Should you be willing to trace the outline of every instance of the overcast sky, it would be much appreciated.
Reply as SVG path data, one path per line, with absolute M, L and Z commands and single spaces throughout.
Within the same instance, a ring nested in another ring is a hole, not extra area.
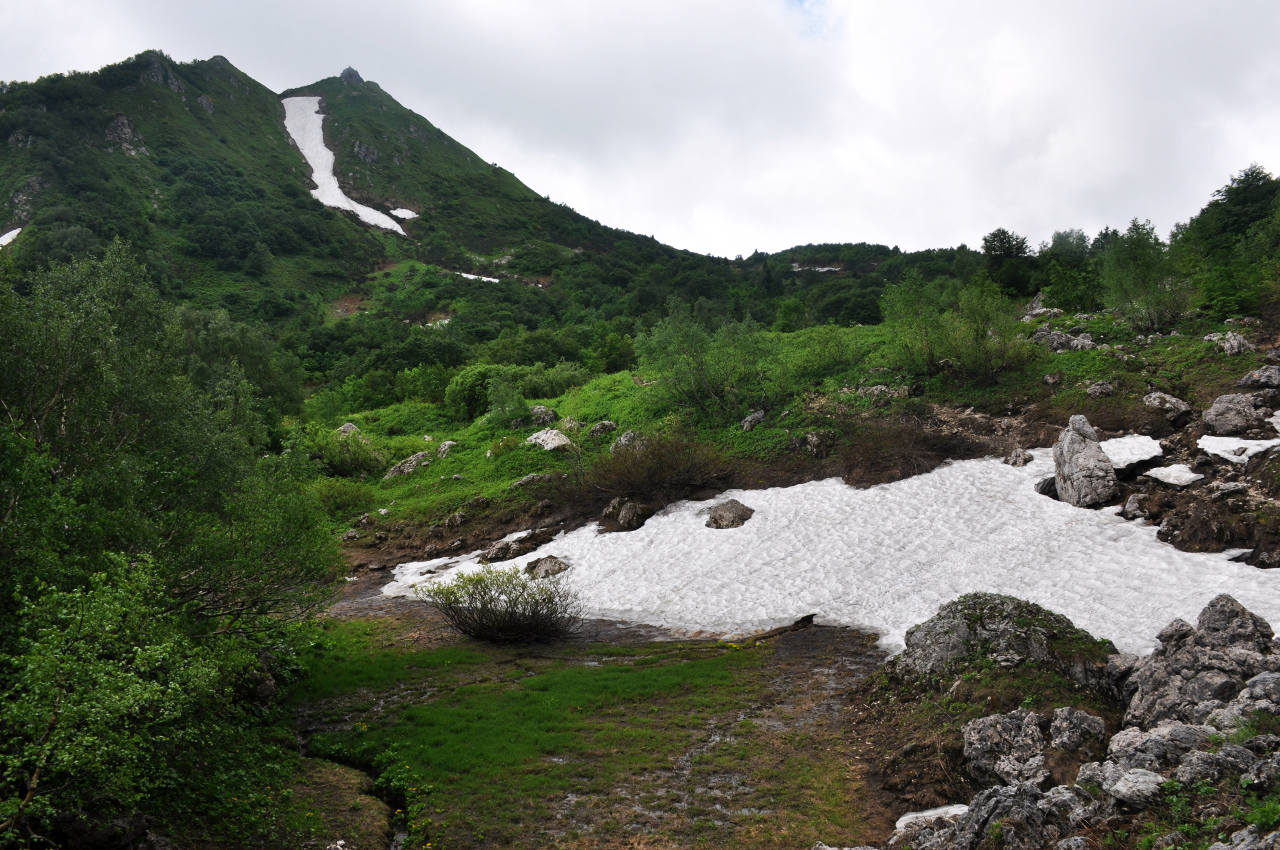
M 743 0 L 392 0 L 281 2 L 154 0 L 8 0 L 0 33 L 0 79 L 29 80 L 48 73 L 94 69 L 154 47 L 183 62 L 219 54 L 277 92 L 352 68 L 486 159 L 508 168 L 535 190 L 604 223 L 655 237 L 678 247 L 730 257 L 812 242 L 878 242 L 913 249 L 979 244 L 984 233 L 1006 226 L 1038 244 L 1060 229 L 1122 227 L 1133 217 L 1150 218 L 1161 234 L 1193 215 L 1230 176 L 1254 162 L 1280 170 L 1280 4 L 1274 0 L 1057 3 Z

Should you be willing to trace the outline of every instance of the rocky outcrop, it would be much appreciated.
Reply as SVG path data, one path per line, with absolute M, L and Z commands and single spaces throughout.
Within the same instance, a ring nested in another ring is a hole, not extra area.
M 588 431 L 588 436 L 595 438 L 611 433 L 617 429 L 617 424 L 610 420 L 603 420 L 594 424 Z
M 532 424 L 539 426 L 548 426 L 553 424 L 560 418 L 555 410 L 544 405 L 535 405 L 529 409 L 529 418 Z
M 1255 350 L 1256 347 L 1240 334 L 1233 331 L 1225 333 L 1212 333 L 1205 336 L 1203 341 L 1213 342 L 1219 352 L 1228 355 L 1236 355 Z
M 726 529 L 740 527 L 754 514 L 754 510 L 735 499 L 730 499 L 711 507 L 705 527 L 717 529 Z
M 766 413 L 762 410 L 756 410 L 743 419 L 740 424 L 743 431 L 750 431 L 763 422 Z
M 549 555 L 531 561 L 525 568 L 525 573 L 536 579 L 542 579 L 557 575 L 570 569 L 570 564 L 558 557 Z
M 1192 412 L 1190 405 L 1177 397 L 1161 392 L 1150 392 L 1142 400 L 1144 405 L 1149 409 L 1160 411 L 1170 423 L 1176 427 L 1180 426 L 1190 419 Z
M 514 482 L 509 485 L 507 489 L 518 489 L 537 484 L 548 483 L 563 477 L 563 475 L 558 476 L 548 473 L 531 473 Z
M 653 509 L 646 505 L 619 497 L 615 497 L 608 504 L 601 515 L 601 520 L 606 523 L 613 523 L 619 530 L 628 531 L 641 527 L 648 518 L 653 513 Z
M 1117 478 L 1111 461 L 1101 449 L 1097 434 L 1084 416 L 1072 415 L 1054 447 L 1055 481 L 1058 499 L 1078 507 L 1086 507 L 1103 504 L 1117 494 Z
M 903 651 L 890 662 L 892 671 L 903 678 L 935 678 L 954 673 L 969 664 L 997 664 L 1008 669 L 1024 663 L 1034 663 L 1057 671 L 1086 687 L 1108 687 L 1107 656 L 1116 650 L 1109 641 L 1100 641 L 1078 628 L 1067 618 L 1033 603 L 1011 597 L 987 593 L 966 594 L 942 607 L 934 617 L 908 630 Z
M 1264 620 L 1248 611 L 1233 598 L 1224 594 L 1213 599 L 1200 614 L 1195 627 L 1180 619 L 1175 619 L 1157 636 L 1160 646 L 1150 655 L 1140 660 L 1124 685 L 1125 693 L 1131 695 L 1124 723 L 1141 728 L 1150 728 L 1164 720 L 1203 724 L 1214 711 L 1226 708 L 1252 678 L 1262 673 L 1280 671 L 1280 658 L 1271 628 Z
M 1046 755 L 1057 749 L 1100 748 L 1106 732 L 1101 718 L 1070 708 L 1056 709 L 1046 742 L 1044 718 L 1023 709 L 973 720 L 963 728 L 965 771 L 977 781 L 1002 783 L 978 793 L 967 806 L 950 807 L 903 818 L 885 847 L 895 850 L 994 850 L 998 848 L 1046 848 L 1082 850 L 1095 846 L 1099 827 L 1107 831 L 1130 829 L 1139 812 L 1166 805 L 1169 779 L 1191 788 L 1198 783 L 1214 783 L 1261 794 L 1280 786 L 1280 735 L 1254 735 L 1234 744 L 1223 739 L 1223 730 L 1242 729 L 1241 719 L 1259 711 L 1280 716 L 1280 676 L 1271 626 L 1227 596 L 1218 596 L 1201 612 L 1195 628 L 1177 619 L 1160 634 L 1161 648 L 1147 658 L 1114 655 L 1109 663 L 1111 677 L 1131 698 L 1125 727 L 1110 738 L 1103 758 L 1080 765 L 1073 782 L 1041 791 Z M 1250 828 L 1232 833 L 1229 843 L 1214 844 L 1211 850 L 1258 848 L 1280 849 L 1280 831 Z
M 621 506 L 617 515 L 617 523 L 620 529 L 625 531 L 634 530 L 642 526 L 652 511 L 642 504 L 628 501 Z
M 392 467 L 384 476 L 384 480 L 388 480 L 394 477 L 408 475 L 415 471 L 421 466 L 430 465 L 430 452 L 426 451 L 420 451 L 404 459 Z
M 1204 422 L 1214 434 L 1222 436 L 1238 435 L 1262 424 L 1263 416 L 1256 406 L 1255 396 L 1248 394 L 1227 394 L 1218 397 L 1202 415 Z
M 613 453 L 626 448 L 636 446 L 641 442 L 641 437 L 635 430 L 627 430 L 617 437 L 610 446 L 609 451 Z
M 555 429 L 548 428 L 537 432 L 525 439 L 526 444 L 538 446 L 547 451 L 567 449 L 572 446 L 572 441 L 563 433 Z
M 1091 350 L 1097 347 L 1090 334 L 1085 333 L 1075 336 L 1053 329 L 1047 325 L 1043 325 L 1031 335 L 1030 341 L 1044 345 L 1054 352 Z
M 1015 467 L 1023 467 L 1030 463 L 1033 459 L 1031 453 L 1025 449 L 1020 447 L 1015 447 L 1011 452 L 1002 462 L 1007 465 Z
M 969 722 L 962 728 L 964 769 L 973 780 L 983 785 L 1029 783 L 1040 785 L 1050 778 L 1049 761 L 1051 755 L 1059 770 L 1065 760 L 1077 766 L 1088 758 L 1101 756 L 1105 748 L 1105 723 L 1101 717 L 1069 707 L 1060 707 L 1050 718 L 1022 708 L 1007 713 L 979 718 Z
M 457 442 L 452 440 L 446 440 L 440 444 L 437 450 L 437 458 L 446 458 L 452 450 L 457 446 Z
M 1265 389 L 1273 389 L 1280 388 L 1280 365 L 1269 364 L 1248 373 L 1238 381 L 1237 386 L 1246 388 Z
M 1039 728 L 1039 718 L 1035 713 L 1024 709 L 1017 709 L 1012 712 L 975 719 L 962 728 L 965 769 L 972 778 L 983 784 L 1013 784 L 1026 781 L 1038 785 L 1049 777 L 1043 753 L 1045 742 Z

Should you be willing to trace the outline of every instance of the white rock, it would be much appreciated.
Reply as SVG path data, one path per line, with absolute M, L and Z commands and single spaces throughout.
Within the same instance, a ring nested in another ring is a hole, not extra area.
M 537 445 L 548 451 L 563 449 L 572 446 L 572 441 L 558 429 L 548 428 L 537 432 L 525 439 L 526 444 Z
M 914 822 L 922 820 L 930 820 L 935 818 L 958 819 L 968 812 L 970 806 L 963 804 L 952 804 L 921 811 L 909 812 L 901 816 L 895 823 L 895 829 L 900 830 Z

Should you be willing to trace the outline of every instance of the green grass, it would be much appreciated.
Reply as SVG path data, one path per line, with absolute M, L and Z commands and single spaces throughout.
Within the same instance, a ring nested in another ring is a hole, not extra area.
M 384 796 L 396 803 L 412 835 L 413 846 L 470 846 L 484 839 L 507 847 L 530 841 L 521 824 L 549 818 L 548 804 L 570 793 L 603 793 L 622 777 L 663 767 L 727 706 L 757 686 L 750 674 L 769 650 L 765 647 L 742 650 L 716 644 L 674 644 L 645 648 L 541 647 L 536 655 L 524 650 L 475 644 L 415 651 L 387 645 L 387 632 L 369 623 L 336 623 L 328 627 L 326 645 L 311 656 L 309 676 L 299 688 L 300 701 L 338 700 L 348 713 L 348 729 L 317 734 L 309 744 L 312 754 L 373 769 Z M 365 718 L 365 692 L 391 688 L 396 702 Z

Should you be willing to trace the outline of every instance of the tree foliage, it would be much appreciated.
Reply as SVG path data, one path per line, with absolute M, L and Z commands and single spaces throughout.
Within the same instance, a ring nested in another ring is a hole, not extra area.
M 0 599 L 0 722 L 9 734 L 0 739 L 0 843 L 20 843 L 76 818 L 105 818 L 181 786 L 175 766 L 245 714 L 244 683 L 290 657 L 292 627 L 329 595 L 337 555 L 317 506 L 300 482 L 313 473 L 302 452 L 263 458 L 263 399 L 234 356 L 192 346 L 177 310 L 162 302 L 122 245 L 114 245 L 102 258 L 58 266 L 21 282 L 26 294 L 0 282 L 0 511 L 0 577 L 7 591 Z
M 1100 258 L 1100 277 L 1106 305 L 1139 329 L 1150 330 L 1165 326 L 1185 312 L 1190 296 L 1190 286 L 1186 279 L 1177 274 L 1165 245 L 1156 234 L 1150 222 L 1133 219 L 1125 233 L 1111 240 Z
M 983 383 L 993 383 L 1002 372 L 1022 365 L 1030 358 L 1030 350 L 1009 300 L 989 277 L 980 273 L 964 286 L 944 281 L 925 282 L 914 275 L 886 288 L 881 304 L 885 320 L 898 332 L 900 365 L 912 374 L 925 376 L 937 374 L 949 369 L 968 379 Z

